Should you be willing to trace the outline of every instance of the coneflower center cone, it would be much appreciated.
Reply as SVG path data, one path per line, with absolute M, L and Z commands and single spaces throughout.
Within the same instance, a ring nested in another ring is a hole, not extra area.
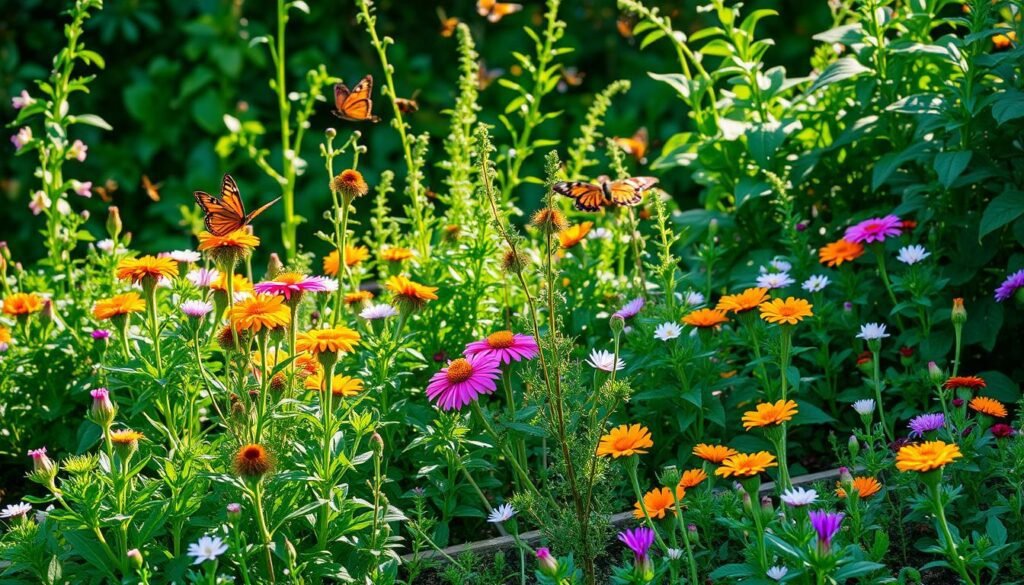
M 473 368 L 471 364 L 464 358 L 458 358 L 449 364 L 447 372 L 447 378 L 450 383 L 454 384 L 463 382 L 467 380 L 472 376 Z

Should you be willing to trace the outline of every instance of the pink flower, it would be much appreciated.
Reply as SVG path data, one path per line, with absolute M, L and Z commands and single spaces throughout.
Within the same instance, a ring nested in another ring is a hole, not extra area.
M 426 395 L 444 410 L 456 410 L 474 401 L 482 394 L 492 394 L 496 389 L 496 381 L 500 376 L 500 363 L 496 355 L 476 354 L 453 360 L 432 377 L 426 389 Z
M 883 242 L 889 237 L 901 235 L 902 221 L 899 217 L 890 214 L 884 217 L 878 218 L 870 218 L 848 228 L 845 233 L 844 239 L 852 243 L 862 243 Z
M 52 460 L 48 458 L 45 446 L 37 449 L 31 450 L 26 453 L 33 459 L 33 471 L 47 475 L 51 475 L 56 474 L 56 467 Z
M 510 331 L 504 330 L 492 334 L 485 339 L 467 344 L 465 351 L 466 356 L 476 355 L 492 356 L 499 359 L 501 363 L 507 364 L 516 361 L 534 359 L 538 354 L 539 350 L 538 345 L 533 336 L 521 334 L 514 334 Z
M 98 341 L 103 340 L 108 340 L 111 336 L 111 332 L 106 329 L 97 329 L 92 331 L 91 335 L 93 339 Z
M 32 140 L 33 136 L 32 131 L 30 127 L 21 127 L 16 134 L 11 136 L 11 141 L 16 150 L 20 150 L 23 146 Z
M 331 292 L 337 290 L 337 281 L 326 277 L 314 276 L 305 276 L 292 272 L 286 272 L 277 275 L 273 281 L 261 282 L 254 286 L 255 293 L 259 293 L 283 296 L 290 301 L 293 294 L 297 298 L 306 292 Z
M 68 151 L 67 155 L 69 159 L 73 158 L 78 160 L 80 162 L 84 162 L 86 158 L 88 149 L 87 145 L 80 140 L 76 139 Z
M 12 108 L 18 110 L 33 104 L 36 100 L 30 96 L 27 90 L 22 90 L 19 96 L 13 97 L 11 101 Z
M 72 187 L 75 193 L 80 196 L 88 198 L 91 198 L 92 195 L 91 190 L 92 186 L 92 182 L 88 181 L 84 182 L 72 181 Z
M 38 215 L 51 207 L 51 201 L 44 191 L 40 190 L 33 193 L 33 194 L 29 204 L 30 209 L 34 215 Z

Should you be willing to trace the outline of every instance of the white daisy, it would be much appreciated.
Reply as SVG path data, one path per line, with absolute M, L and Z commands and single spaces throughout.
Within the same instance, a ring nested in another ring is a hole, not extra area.
M 787 272 L 776 272 L 774 273 L 765 273 L 758 276 L 756 280 L 757 286 L 761 288 L 773 289 L 784 288 L 796 283 Z
M 862 399 L 854 402 L 852 406 L 855 411 L 860 415 L 864 416 L 872 414 L 875 410 L 876 404 L 873 399 Z
M 776 258 L 769 262 L 769 265 L 777 271 L 780 272 L 789 272 L 792 268 L 792 264 L 785 260 L 780 258 Z
M 625 365 L 621 358 L 616 360 L 614 354 L 605 350 L 600 350 L 594 349 L 590 354 L 587 363 L 594 368 L 607 372 L 621 370 Z
M 788 572 L 788 568 L 784 566 L 774 566 L 769 568 L 766 574 L 768 577 L 776 581 L 780 581 L 785 577 Z
M 816 490 L 812 489 L 805 489 L 801 487 L 792 487 L 782 492 L 780 496 L 780 500 L 790 506 L 799 507 L 809 505 L 817 501 L 818 497 Z
M 693 307 L 704 304 L 706 299 L 702 293 L 695 291 L 688 291 L 685 296 L 685 302 L 688 306 Z
M 662 341 L 667 341 L 671 339 L 674 339 L 680 336 L 682 332 L 682 328 L 677 324 L 673 322 L 665 322 L 657 326 L 654 333 L 654 337 Z
M 26 517 L 32 510 L 31 505 L 22 501 L 22 503 L 5 506 L 1 512 L 0 510 L 0 518 L 7 519 L 22 517 Z
M 387 318 L 398 315 L 398 311 L 390 304 L 380 304 L 372 305 L 363 309 L 360 313 L 360 317 L 369 321 Z
M 609 239 L 612 235 L 611 231 L 603 227 L 599 227 L 594 229 L 589 232 L 588 237 L 590 239 L 602 240 Z
M 215 561 L 217 557 L 226 552 L 228 548 L 221 538 L 217 537 L 203 536 L 195 543 L 190 544 L 188 548 L 187 555 L 194 558 L 193 564 L 200 564 L 206 561 Z
M 682 549 L 676 548 L 668 548 L 666 552 L 668 557 L 673 560 L 678 560 L 682 557 L 683 553 Z
M 200 261 L 201 257 L 201 253 L 191 250 L 176 250 L 168 253 L 168 257 L 177 262 L 182 263 L 194 263 Z
M 877 323 L 868 323 L 860 326 L 860 332 L 856 337 L 869 341 L 882 339 L 891 336 L 886 331 L 886 325 Z
M 911 265 L 918 263 L 930 255 L 922 245 L 911 245 L 909 246 L 905 246 L 899 249 L 897 259 L 904 264 Z
M 803 289 L 809 292 L 815 293 L 825 289 L 830 283 L 829 277 L 825 275 L 813 275 L 802 284 Z
M 511 504 L 506 503 L 494 508 L 493 508 L 487 518 L 488 522 L 497 524 L 504 522 L 512 518 L 517 512 Z

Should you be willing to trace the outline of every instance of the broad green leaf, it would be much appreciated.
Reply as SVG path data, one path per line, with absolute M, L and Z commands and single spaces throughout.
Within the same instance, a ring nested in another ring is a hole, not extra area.
M 999 125 L 1016 118 L 1024 117 L 1024 92 L 1017 90 L 1009 90 L 995 97 L 992 104 L 992 115 Z
M 963 172 L 967 167 L 972 157 L 973 151 L 967 151 L 957 151 L 943 152 L 936 155 L 934 162 L 934 167 L 938 175 L 939 182 L 948 190 L 956 180 Z
M 824 69 L 808 90 L 808 93 L 813 93 L 818 90 L 840 81 L 852 78 L 867 72 L 874 71 L 870 68 L 865 66 L 852 57 L 844 57 L 834 62 Z
M 999 228 L 1011 222 L 1024 213 L 1024 191 L 1006 191 L 993 199 L 985 209 L 979 227 L 979 240 Z

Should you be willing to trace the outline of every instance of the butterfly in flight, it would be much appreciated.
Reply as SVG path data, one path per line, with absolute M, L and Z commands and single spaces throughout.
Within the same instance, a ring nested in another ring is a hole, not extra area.
M 119 184 L 114 180 L 108 178 L 103 185 L 94 187 L 93 189 L 104 203 L 111 203 L 113 200 L 113 195 L 119 188 Z
M 205 226 L 210 233 L 216 236 L 223 236 L 242 228 L 247 225 L 257 216 L 282 198 L 279 197 L 247 214 L 244 207 L 237 184 L 230 175 L 225 174 L 221 185 L 220 196 L 216 197 L 202 191 L 193 192 L 196 201 L 205 214 Z
M 420 92 L 418 88 L 410 98 L 405 98 L 395 97 L 395 104 L 401 113 L 413 113 L 419 110 L 419 105 L 416 99 Z
M 358 122 L 366 121 L 378 122 L 380 118 L 372 113 L 372 92 L 373 82 L 372 75 L 366 75 L 350 90 L 347 85 L 340 83 L 336 84 L 334 89 L 335 99 L 335 110 L 332 110 L 332 114 L 344 120 Z
M 496 0 L 477 0 L 477 10 L 479 15 L 487 18 L 489 22 L 496 23 L 506 16 L 520 11 L 524 8 L 522 4 L 506 2 L 499 2 Z
M 449 38 L 453 36 L 460 21 L 459 17 L 448 17 L 443 9 L 439 7 L 437 11 L 441 23 L 440 32 L 441 36 L 445 38 Z
M 649 145 L 649 138 L 647 128 L 641 127 L 634 133 L 632 137 L 624 138 L 617 137 L 612 139 L 612 142 L 634 158 L 642 165 L 646 160 L 646 155 Z
M 156 202 L 160 201 L 160 196 L 159 189 L 163 186 L 163 182 L 157 183 L 153 183 L 147 175 L 143 174 L 141 180 L 141 185 L 146 194 L 152 201 Z
M 620 180 L 613 180 L 603 175 L 597 178 L 597 184 L 578 181 L 555 183 L 552 188 L 556 193 L 573 199 L 577 210 L 593 212 L 613 204 L 621 206 L 637 206 L 642 200 L 644 191 L 650 188 L 658 182 L 657 178 L 649 177 L 633 177 Z
M 505 73 L 505 69 L 497 68 L 491 69 L 487 68 L 484 62 L 480 60 L 478 67 L 478 89 L 482 91 L 486 89 L 492 82 L 500 77 Z

